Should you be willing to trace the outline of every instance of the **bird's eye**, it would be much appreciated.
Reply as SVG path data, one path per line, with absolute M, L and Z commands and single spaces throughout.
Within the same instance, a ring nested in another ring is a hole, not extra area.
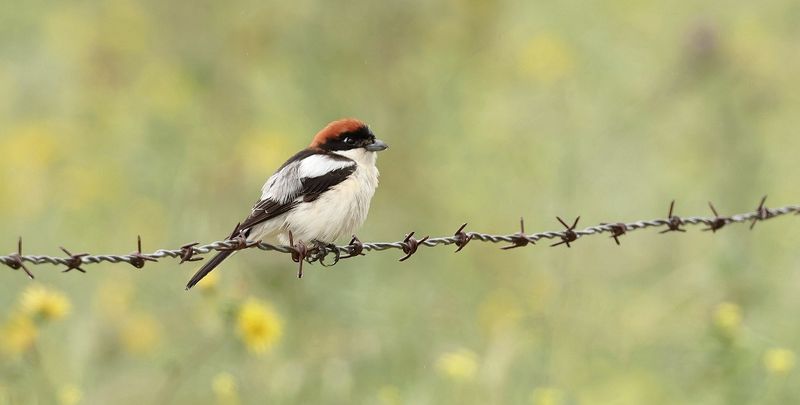
M 354 145 L 356 141 L 354 140 L 356 139 L 349 137 L 347 137 L 342 141 L 346 144 L 350 145 Z

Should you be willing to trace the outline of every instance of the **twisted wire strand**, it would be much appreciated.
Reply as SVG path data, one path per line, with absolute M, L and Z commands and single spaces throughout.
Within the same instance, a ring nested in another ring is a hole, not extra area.
M 452 236 L 417 239 L 412 238 L 413 232 L 402 241 L 361 243 L 356 240 L 347 245 L 335 246 L 337 253 L 353 256 L 375 251 L 401 250 L 407 254 L 404 260 L 416 252 L 418 246 L 430 247 L 455 245 L 462 249 L 470 240 L 491 243 L 510 243 L 506 248 L 520 247 L 535 243 L 544 239 L 560 239 L 568 245 L 581 237 L 610 233 L 614 238 L 642 229 L 667 227 L 661 232 L 674 231 L 684 231 L 679 226 L 708 226 L 704 230 L 717 230 L 727 225 L 735 223 L 752 222 L 751 227 L 757 222 L 794 213 L 800 215 L 800 205 L 788 205 L 778 208 L 765 208 L 763 198 L 761 204 L 755 211 L 727 216 L 704 217 L 700 216 L 686 217 L 679 217 L 670 211 L 669 217 L 625 223 L 603 223 L 578 230 L 570 228 L 560 231 L 547 231 L 535 233 L 525 233 L 521 231 L 513 234 L 497 235 L 471 231 L 465 232 L 460 230 Z M 75 269 L 80 265 L 107 263 L 127 263 L 139 268 L 144 267 L 144 261 L 155 261 L 166 258 L 177 258 L 191 262 L 204 255 L 221 250 L 257 248 L 261 250 L 290 254 L 295 262 L 306 262 L 322 261 L 327 253 L 313 254 L 314 249 L 300 249 L 298 245 L 291 246 L 275 245 L 263 242 L 244 246 L 241 240 L 232 239 L 212 242 L 204 245 L 185 245 L 178 249 L 159 249 L 151 253 L 136 252 L 129 254 L 83 255 L 61 256 L 11 254 L 0 257 L 0 262 L 14 269 L 24 268 L 24 262 L 38 265 L 47 264 L 68 266 L 67 270 Z

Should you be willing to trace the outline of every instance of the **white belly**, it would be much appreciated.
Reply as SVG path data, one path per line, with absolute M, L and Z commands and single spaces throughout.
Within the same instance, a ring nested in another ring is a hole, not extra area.
M 344 236 L 349 237 L 365 222 L 371 201 L 378 183 L 378 172 L 375 166 L 358 165 L 356 171 L 346 180 L 333 187 L 316 200 L 308 203 L 301 203 L 287 215 L 278 238 L 281 243 L 288 244 L 289 240 L 288 231 L 291 231 L 295 242 L 299 240 L 308 243 L 315 241 L 331 243 Z

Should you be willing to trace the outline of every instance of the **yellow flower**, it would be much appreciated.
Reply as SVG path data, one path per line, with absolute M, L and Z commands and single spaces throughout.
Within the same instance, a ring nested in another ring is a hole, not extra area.
M 777 375 L 785 375 L 792 371 L 795 365 L 795 354 L 792 350 L 784 348 L 772 348 L 765 353 L 764 358 L 764 364 L 766 369 L 771 373 Z
M 463 381 L 472 380 L 475 376 L 478 367 L 477 356 L 474 352 L 466 349 L 460 349 L 455 351 L 445 353 L 440 356 L 437 361 L 437 367 L 440 373 L 445 376 L 454 380 Z
M 0 331 L 0 341 L 2 345 L 3 352 L 13 355 L 23 353 L 29 349 L 35 341 L 38 335 L 38 331 L 34 322 L 27 316 L 21 313 L 15 313 L 10 316 Z
M 82 399 L 82 392 L 77 386 L 73 385 L 66 385 L 61 387 L 58 394 L 59 403 L 62 405 L 76 405 L 80 403 Z
M 161 329 L 157 320 L 150 316 L 145 314 L 137 314 L 128 319 L 123 326 L 121 332 L 121 341 L 126 350 L 134 354 L 146 354 L 151 352 L 159 344 L 161 333 Z
M 258 354 L 264 353 L 273 347 L 279 339 L 282 333 L 282 320 L 270 305 L 262 301 L 255 298 L 248 298 L 239 310 L 237 317 L 237 324 L 238 332 L 248 349 L 252 352 Z
M 541 387 L 534 390 L 531 396 L 531 401 L 533 405 L 559 405 L 564 403 L 564 395 L 562 391 L 556 388 L 548 387 Z
M 736 304 L 729 302 L 723 302 L 716 306 L 714 313 L 714 322 L 720 330 L 728 334 L 733 334 L 740 329 L 742 321 L 742 316 L 740 307 Z
M 212 385 L 212 390 L 216 396 L 218 404 L 229 404 L 231 405 L 239 403 L 237 382 L 230 373 L 224 372 L 218 374 L 213 378 Z
M 574 59 L 570 50 L 566 44 L 557 37 L 550 35 L 540 35 L 533 38 L 523 50 L 521 54 L 520 65 L 522 72 L 543 83 L 551 83 L 567 77 L 572 73 L 574 66 Z
M 36 319 L 49 320 L 59 320 L 67 315 L 71 307 L 70 302 L 63 293 L 36 284 L 29 287 L 22 293 L 20 305 L 24 313 Z

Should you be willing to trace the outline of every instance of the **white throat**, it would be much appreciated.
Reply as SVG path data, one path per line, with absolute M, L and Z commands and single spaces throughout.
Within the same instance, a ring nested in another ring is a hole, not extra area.
M 348 158 L 353 160 L 359 165 L 370 167 L 375 165 L 377 158 L 377 152 L 368 151 L 362 148 L 350 149 L 352 150 L 338 151 L 334 152 L 334 153 Z

